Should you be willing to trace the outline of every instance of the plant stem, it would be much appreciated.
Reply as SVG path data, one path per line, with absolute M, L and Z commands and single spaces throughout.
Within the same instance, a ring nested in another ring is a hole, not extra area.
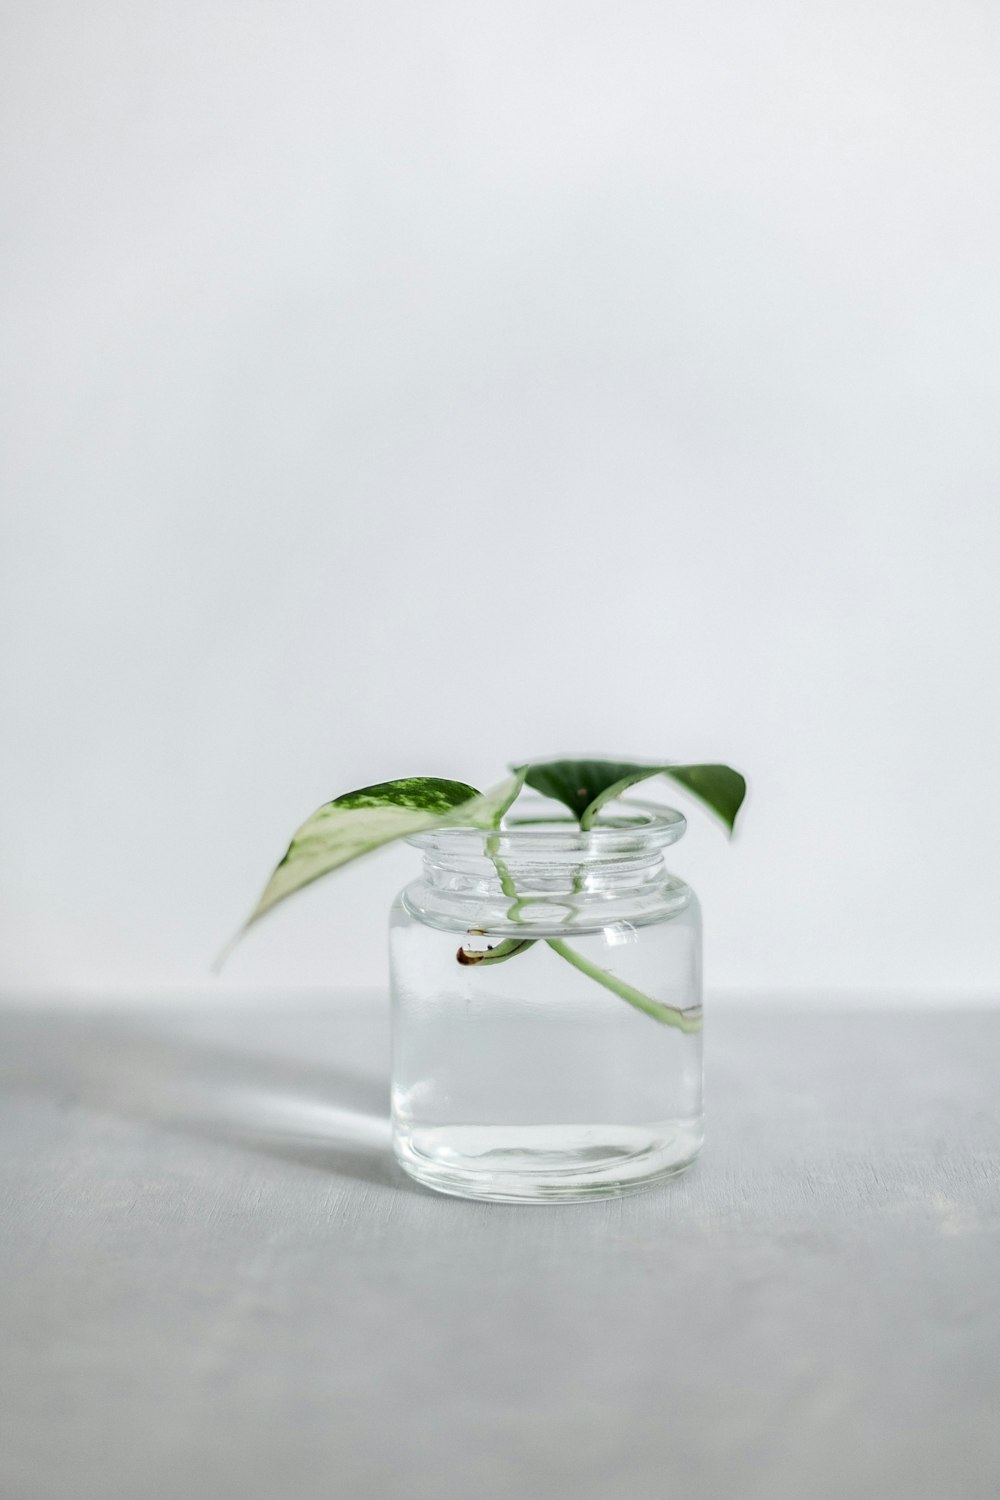
M 687 1034 L 699 1031 L 702 1026 L 701 1006 L 686 1011 L 655 1000 L 608 971 L 593 963 L 560 939 L 546 939 L 550 948 L 574 967 L 624 1000 L 660 1022 L 673 1026 Z
M 459 963 L 466 966 L 489 965 L 507 961 L 533 945 L 534 939 L 507 939 L 481 950 L 467 948 L 460 945 L 456 956 Z
M 686 1034 L 698 1032 L 702 1026 L 702 1014 L 700 1006 L 685 1011 L 656 1000 L 584 957 L 560 939 L 545 939 L 552 951 L 583 973 L 625 1001 L 661 1023 L 673 1026 Z M 496 829 L 488 838 L 485 851 L 496 869 L 503 893 L 514 903 L 508 911 L 508 919 L 516 924 L 522 922 L 521 911 L 522 902 L 508 867 L 499 853 L 500 830 Z M 503 952 L 502 958 L 512 957 L 519 948 Z M 574 879 L 574 892 L 580 888 L 579 876 Z M 532 940 L 526 940 L 523 947 L 529 947 Z
M 493 864 L 497 872 L 503 894 L 520 906 L 521 902 L 518 892 L 505 862 L 499 854 L 501 832 L 498 827 L 488 835 L 485 852 Z M 516 921 L 520 920 L 520 913 L 511 918 L 508 912 L 509 919 Z

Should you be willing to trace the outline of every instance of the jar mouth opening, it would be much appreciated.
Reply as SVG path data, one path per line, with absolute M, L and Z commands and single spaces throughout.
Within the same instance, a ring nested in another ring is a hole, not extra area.
M 686 830 L 686 818 L 679 810 L 659 804 L 627 800 L 616 802 L 614 809 L 600 813 L 591 829 L 583 830 L 571 813 L 550 812 L 551 803 L 528 798 L 506 815 L 496 833 L 501 851 L 516 852 L 528 858 L 550 854 L 576 854 L 597 857 L 649 853 L 678 841 Z M 406 842 L 425 851 L 469 855 L 483 852 L 485 842 L 492 836 L 489 829 L 442 825 L 407 837 Z

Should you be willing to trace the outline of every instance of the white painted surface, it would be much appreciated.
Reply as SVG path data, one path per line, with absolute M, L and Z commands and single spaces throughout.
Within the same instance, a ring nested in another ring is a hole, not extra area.
M 8 8 L 0 66 L 5 230 L 1 364 L 4 465 L 1 982 L 31 988 L 190 985 L 251 904 L 295 823 L 323 799 L 364 782 L 420 771 L 490 783 L 507 759 L 568 750 L 734 761 L 754 780 L 744 831 L 730 850 L 710 827 L 694 828 L 676 857 L 706 902 L 710 986 L 998 992 L 1000 879 L 989 787 L 1000 749 L 997 486 L 1000 16 L 979 0 L 705 3 L 238 3 L 35 3 Z M 382 982 L 384 910 L 409 863 L 394 854 L 272 921 L 234 962 L 236 984 Z
M 704 1156 L 690 1175 L 631 1199 L 554 1209 L 475 1204 L 434 1196 L 400 1176 L 388 1155 L 385 1006 L 340 997 L 310 1011 L 212 1005 L 138 1014 L 0 1012 L 0 1402 L 0 1493 L 22 1500 L 275 1500 L 504 1500 L 520 1495 L 555 1500 L 721 1500 L 992 1500 L 1000 1488 L 1000 1317 L 996 1292 L 1000 1213 L 1000 1017 L 995 1014 L 709 1015 L 707 1036 L 709 1132 Z

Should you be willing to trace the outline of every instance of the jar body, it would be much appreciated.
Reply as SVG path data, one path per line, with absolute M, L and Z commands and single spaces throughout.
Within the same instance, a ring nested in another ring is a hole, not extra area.
M 583 891 L 590 875 L 578 865 L 556 901 L 552 886 L 512 903 L 493 889 L 449 890 L 424 877 L 401 892 L 391 912 L 393 1140 L 398 1160 L 414 1178 L 447 1194 L 512 1202 L 562 1201 L 621 1195 L 682 1170 L 695 1159 L 702 1143 L 701 921 L 697 899 L 686 885 L 660 867 L 652 879 L 645 870 L 641 899 L 629 901 L 629 891 Z M 517 892 L 539 886 L 522 864 Z M 669 1023 L 634 1004 L 646 997 Z

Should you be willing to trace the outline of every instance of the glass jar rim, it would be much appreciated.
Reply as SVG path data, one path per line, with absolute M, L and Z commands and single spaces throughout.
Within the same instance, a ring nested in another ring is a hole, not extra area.
M 680 811 L 665 805 L 627 799 L 615 803 L 617 811 L 599 815 L 591 829 L 583 830 L 571 813 L 533 815 L 531 798 L 512 815 L 508 814 L 496 833 L 501 850 L 509 851 L 513 848 L 527 857 L 555 854 L 573 854 L 603 858 L 607 856 L 650 853 L 678 841 L 686 831 L 687 819 Z M 407 836 L 406 842 L 425 851 L 460 855 L 483 851 L 484 842 L 492 836 L 492 831 L 481 827 L 440 824 L 434 828 Z M 546 805 L 539 799 L 538 807 Z

